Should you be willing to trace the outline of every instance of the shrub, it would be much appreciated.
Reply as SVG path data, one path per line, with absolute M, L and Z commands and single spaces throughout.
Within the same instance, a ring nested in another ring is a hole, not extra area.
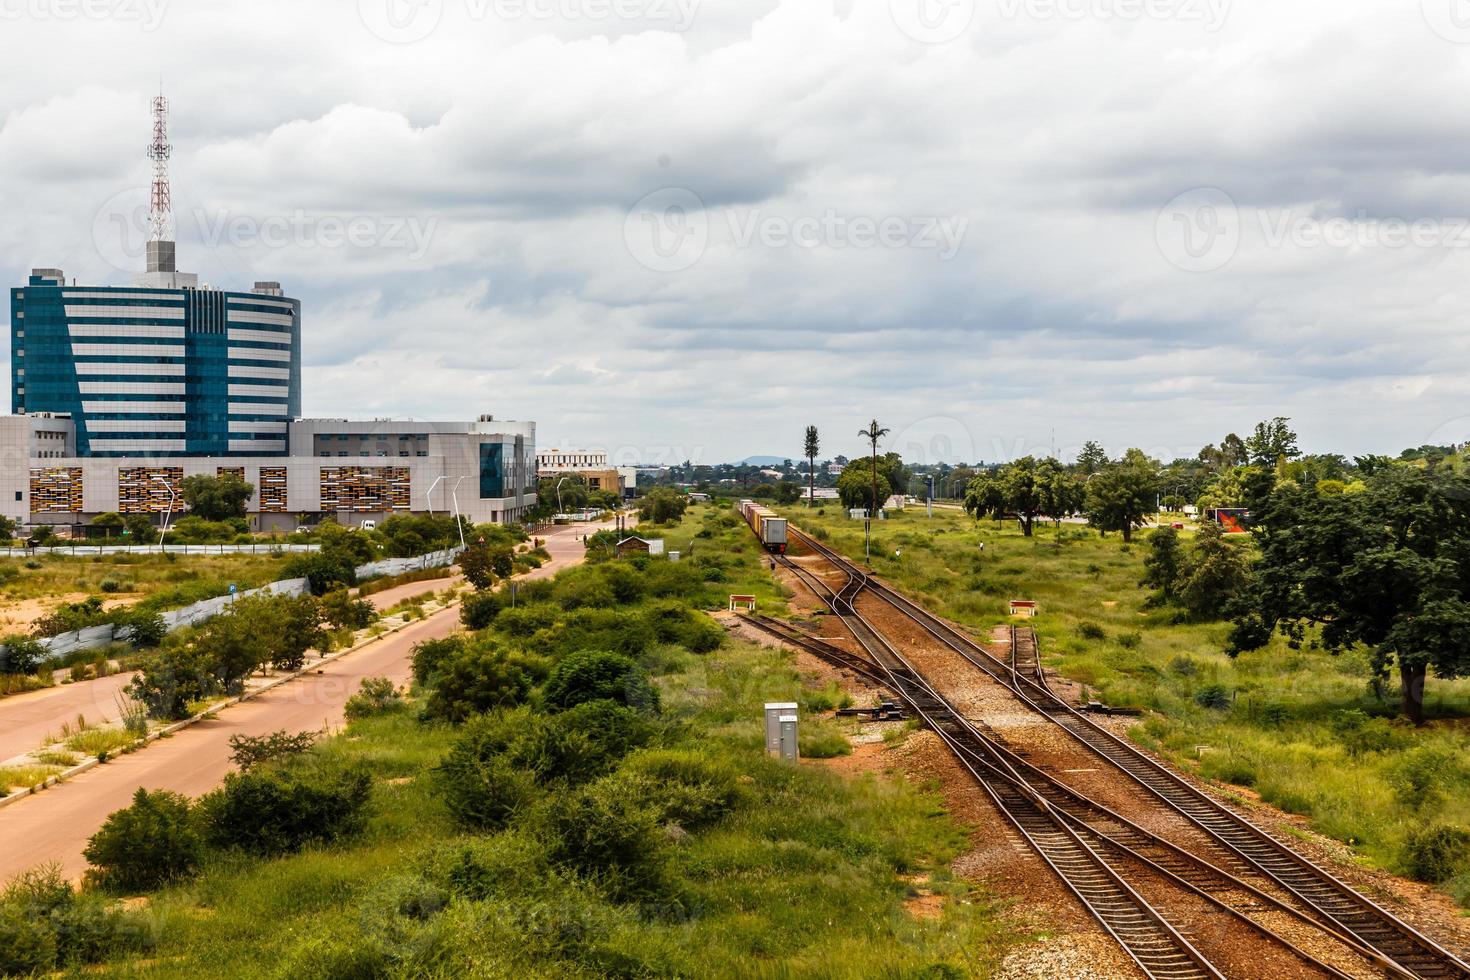
M 487 628 L 494 622 L 504 607 L 504 600 L 498 592 L 480 591 L 464 597 L 461 603 L 460 619 L 468 630 L 481 630 Z
M 650 897 L 663 889 L 667 835 L 660 830 L 657 809 L 645 804 L 638 794 L 627 793 L 624 781 L 615 777 L 600 780 L 574 793 L 545 811 L 545 827 L 549 841 L 548 851 L 551 860 L 600 883 L 614 898 L 631 899 Z
M 1194 700 L 1199 706 L 1210 709 L 1223 709 L 1229 707 L 1232 698 L 1230 690 L 1221 684 L 1209 684 L 1196 691 L 1194 695 Z
M 202 850 L 200 837 L 193 822 L 189 800 L 180 794 L 162 790 L 151 792 L 139 787 L 130 806 L 112 813 L 88 843 L 83 855 L 94 868 L 87 873 L 90 879 L 105 888 L 120 891 L 146 891 L 192 874 L 198 866 Z
M 48 656 L 48 650 L 34 638 L 18 634 L 11 634 L 0 639 L 0 673 L 35 675 Z
M 1141 644 L 1141 634 L 1137 632 L 1128 632 L 1126 633 L 1120 633 L 1116 638 L 1116 642 L 1122 647 L 1126 649 L 1135 649 Z
M 505 825 L 535 796 L 535 780 L 533 774 L 515 767 L 492 742 L 486 742 L 484 731 L 473 726 L 492 723 L 487 719 L 477 719 L 454 744 L 435 772 L 436 784 L 449 812 L 462 824 L 479 829 L 496 829 Z
M 400 691 L 386 676 L 364 678 L 357 693 L 350 697 L 344 707 L 344 714 L 349 721 L 389 711 L 404 703 Z
M 1105 640 L 1107 635 L 1105 630 L 1096 623 L 1088 622 L 1082 622 L 1077 627 L 1077 633 L 1084 639 L 1097 641 L 1101 641 Z
M 144 609 L 132 611 L 118 619 L 118 625 L 125 628 L 128 633 L 128 641 L 134 649 L 145 649 L 159 646 L 169 634 L 169 628 L 160 614 Z
M 425 707 L 425 717 L 457 723 L 494 708 L 511 707 L 523 703 L 528 697 L 532 684 L 531 676 L 515 654 L 507 654 L 487 645 L 467 647 L 440 664 L 436 682 Z
M 24 873 L 7 886 L 0 900 L 0 921 L 7 911 L 18 911 L 29 921 L 45 927 L 52 933 L 56 964 L 80 964 L 97 962 L 114 953 L 138 945 L 141 934 L 127 915 L 110 907 L 106 899 L 97 894 L 78 894 L 63 876 L 58 865 L 48 865 Z M 38 947 L 33 938 L 14 934 L 13 928 L 0 923 L 0 975 L 10 975 L 17 964 L 7 958 L 7 952 L 23 951 L 21 959 L 27 959 L 46 946 L 43 938 Z
M 464 651 L 465 638 L 460 636 L 450 636 L 444 638 L 425 641 L 415 645 L 411 655 L 412 671 L 414 679 L 421 685 L 427 685 L 439 672 L 443 663 Z
M 26 976 L 48 972 L 55 964 L 58 954 L 56 936 L 45 920 L 34 917 L 16 906 L 0 905 L 0 976 Z
M 657 712 L 659 705 L 659 693 L 644 672 L 628 657 L 604 651 L 583 650 L 567 655 L 553 670 L 544 690 L 546 704 L 563 710 L 590 701 L 608 700 L 646 711 Z
M 852 748 L 849 740 L 837 731 L 804 731 L 799 738 L 799 752 L 802 757 L 815 759 L 832 758 L 851 754 Z
M 1433 884 L 1444 882 L 1463 869 L 1470 857 L 1470 830 L 1458 826 L 1437 825 L 1418 829 L 1410 833 L 1405 845 L 1405 865 L 1409 875 L 1417 880 Z
M 323 617 L 328 624 L 339 629 L 364 629 L 377 620 L 377 613 L 372 603 L 361 599 L 354 599 L 344 588 L 327 593 L 323 598 L 321 607 Z
M 619 774 L 633 778 L 652 788 L 650 801 L 660 809 L 660 820 L 671 820 L 685 828 L 696 829 L 716 821 L 734 809 L 740 798 L 738 776 L 731 767 L 693 750 L 647 749 L 632 753 L 619 768 Z
M 276 761 L 305 753 L 314 745 L 318 737 L 318 732 L 302 732 L 292 735 L 283 730 L 279 730 L 260 737 L 232 735 L 229 740 L 232 761 L 243 771 L 247 771 L 262 763 Z
M 105 593 L 112 594 L 121 591 L 121 583 L 115 578 L 109 577 L 103 579 L 99 584 L 100 590 Z
M 130 697 L 145 705 L 149 717 L 165 720 L 175 720 L 188 717 L 190 704 L 219 693 L 220 686 L 212 671 L 208 656 L 197 648 L 182 642 L 176 646 L 163 648 L 158 655 L 147 662 L 126 689 Z
M 356 584 L 355 566 L 350 556 L 340 552 L 329 552 L 325 550 L 293 557 L 284 567 L 285 578 L 306 578 L 312 595 L 323 596 L 332 591 Z
M 295 770 L 266 768 L 226 776 L 225 786 L 200 798 L 199 807 L 207 843 L 220 848 L 237 848 L 256 854 L 273 854 L 294 851 L 312 842 L 329 842 L 361 830 L 371 789 L 371 777 L 364 768 Z

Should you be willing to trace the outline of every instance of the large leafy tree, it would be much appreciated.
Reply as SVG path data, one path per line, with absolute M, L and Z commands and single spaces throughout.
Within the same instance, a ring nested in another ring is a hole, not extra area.
M 1091 477 L 1086 484 L 1085 509 L 1090 524 L 1104 532 L 1112 530 L 1121 532 L 1125 542 L 1131 541 L 1133 529 L 1143 526 L 1147 516 L 1156 512 L 1156 500 L 1159 488 L 1158 464 L 1139 449 L 1129 449 L 1119 461 L 1110 464 Z
M 1230 612 L 1236 599 L 1246 588 L 1250 580 L 1249 561 L 1244 551 L 1226 539 L 1220 525 L 1206 521 L 1200 528 L 1194 544 L 1187 554 L 1174 584 L 1177 599 L 1194 617 L 1202 619 L 1221 619 Z
M 1289 426 L 1290 419 L 1283 417 L 1276 418 L 1258 423 L 1253 434 L 1243 442 L 1251 464 L 1266 467 L 1273 467 L 1284 461 L 1295 459 L 1301 455 L 1296 434 Z
M 887 500 L 892 491 L 887 479 L 880 471 L 875 477 L 871 460 L 863 459 L 849 464 L 838 478 L 836 488 L 844 507 L 850 509 L 863 509 L 873 512 Z
M 1098 442 L 1089 439 L 1083 446 L 1077 457 L 1077 469 L 1085 475 L 1090 475 L 1095 473 L 1108 463 L 1108 458 L 1106 452 Z
M 179 485 L 179 494 L 192 513 L 207 521 L 223 521 L 228 519 L 245 517 L 247 504 L 254 494 L 254 486 L 229 473 L 215 477 L 200 474 L 184 478 Z
M 965 497 L 965 509 L 977 517 L 989 515 L 999 518 L 1013 515 L 1020 523 L 1024 536 L 1031 537 L 1037 517 L 1059 518 L 1078 509 L 1082 501 L 1079 485 L 1054 458 L 1038 459 L 1028 456 L 1005 465 L 993 473 L 986 473 L 972 480 Z
M 1417 724 L 1424 719 L 1424 687 L 1429 671 L 1442 678 L 1470 675 L 1470 479 L 1455 473 L 1394 466 L 1373 474 L 1362 492 L 1326 495 L 1264 472 L 1251 482 L 1249 499 L 1259 553 L 1253 585 L 1242 603 L 1231 638 L 1232 652 L 1261 648 L 1278 629 L 1295 648 L 1312 636 L 1332 652 L 1361 644 L 1370 650 L 1379 676 L 1398 668 L 1403 712 Z

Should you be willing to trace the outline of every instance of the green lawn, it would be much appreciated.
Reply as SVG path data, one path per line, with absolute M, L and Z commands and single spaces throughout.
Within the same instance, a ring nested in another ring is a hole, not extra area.
M 1427 845 L 1413 839 L 1429 827 L 1470 828 L 1470 682 L 1431 679 L 1426 696 L 1432 723 L 1418 730 L 1394 720 L 1398 692 L 1390 682 L 1379 697 L 1372 687 L 1365 653 L 1330 656 L 1319 650 L 1290 650 L 1282 639 L 1234 661 L 1224 654 L 1228 624 L 1179 622 L 1175 610 L 1146 610 L 1147 591 L 1140 587 L 1147 534 L 1126 548 L 1117 534 L 1104 538 L 1079 525 L 1039 528 L 1034 539 L 1024 538 L 1012 523 L 977 522 L 954 510 L 937 511 L 931 520 L 918 507 L 875 525 L 875 570 L 932 610 L 961 623 L 982 628 L 1009 622 L 1007 602 L 1014 597 L 1040 601 L 1038 628 L 1045 662 L 1112 704 L 1153 709 L 1132 737 L 1206 777 L 1252 788 L 1268 801 L 1290 812 L 1308 815 L 1317 830 L 1351 844 L 1370 863 L 1404 873 L 1413 872 Z M 832 545 L 859 559 L 863 553 L 863 526 L 832 507 L 817 515 L 795 506 L 785 510 L 796 524 L 825 533 Z M 1448 859 L 1455 872 L 1442 884 L 1463 904 L 1470 902 L 1470 848 L 1453 845 Z
M 286 559 L 265 554 L 209 555 L 109 554 L 77 557 L 46 553 L 28 561 L 39 566 L 31 569 L 25 559 L 0 559 L 0 617 L 4 614 L 6 603 L 26 600 L 56 598 L 75 593 L 103 594 L 103 582 L 109 580 L 117 586 L 112 596 L 133 600 L 148 598 L 164 609 L 224 593 L 231 582 L 243 589 L 259 586 L 279 578 Z

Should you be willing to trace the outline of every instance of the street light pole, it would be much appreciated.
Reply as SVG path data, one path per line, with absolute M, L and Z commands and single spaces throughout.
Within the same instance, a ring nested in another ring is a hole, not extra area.
M 437 485 L 445 479 L 445 475 L 442 474 L 435 479 L 428 490 L 426 496 L 428 507 L 429 516 L 432 517 L 434 513 L 432 503 L 432 495 Z
M 555 485 L 555 490 L 557 497 L 559 513 L 566 514 L 562 503 L 562 499 L 560 493 L 560 486 L 566 481 L 567 477 L 561 477 Z
M 459 536 L 462 550 L 466 547 L 464 535 L 463 522 L 460 513 L 459 506 L 457 500 L 457 491 L 458 485 L 466 478 L 462 476 L 457 480 L 452 489 L 451 493 L 454 506 L 456 521 L 459 532 Z
M 170 484 L 161 476 L 155 474 L 153 478 L 164 485 L 170 496 L 170 503 L 166 513 L 165 520 L 161 529 L 159 543 L 161 554 L 164 550 L 164 542 L 171 518 L 171 513 L 176 500 L 176 496 L 174 491 Z

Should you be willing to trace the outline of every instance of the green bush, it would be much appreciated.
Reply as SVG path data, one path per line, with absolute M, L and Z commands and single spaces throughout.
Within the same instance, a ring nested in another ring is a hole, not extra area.
M 1405 843 L 1404 863 L 1409 875 L 1417 880 L 1433 884 L 1444 882 L 1466 868 L 1470 861 L 1470 830 L 1458 826 L 1436 825 L 1412 831 Z
M 658 811 L 634 794 L 627 793 L 624 780 L 609 776 L 570 794 L 543 811 L 550 860 L 594 881 L 615 898 L 626 900 L 653 897 L 664 889 L 667 836 L 659 827 Z
M 306 578 L 312 595 L 324 596 L 333 591 L 356 584 L 355 565 L 351 557 L 343 553 L 330 553 L 325 548 L 321 551 L 295 556 L 284 567 L 284 578 Z
M 323 617 L 327 623 L 336 628 L 357 630 L 366 628 L 377 620 L 377 612 L 372 603 L 362 599 L 355 599 L 343 588 L 328 593 L 323 597 L 321 607 Z
M 478 829 L 499 829 L 515 817 L 536 795 L 534 774 L 517 767 L 500 752 L 504 749 L 486 742 L 483 731 L 476 727 L 489 722 L 485 719 L 478 719 L 469 725 L 462 736 L 457 740 L 435 772 L 436 785 L 446 807 L 459 823 Z
M 505 653 L 482 641 L 477 644 L 468 646 L 439 664 L 433 688 L 424 709 L 425 717 L 459 723 L 474 715 L 498 708 L 512 707 L 526 701 L 532 686 L 532 677 L 519 655 Z
M 461 602 L 460 619 L 468 630 L 481 630 L 490 626 L 505 606 L 505 601 L 498 592 L 486 591 L 478 591 L 464 597 Z
M 141 945 L 143 934 L 131 916 L 111 907 L 106 897 L 93 893 L 78 893 L 63 876 L 58 865 L 50 865 L 25 872 L 9 884 L 0 898 L 0 976 L 17 972 L 15 959 L 25 960 L 45 951 L 45 940 L 26 933 L 15 934 L 13 922 L 7 923 L 7 912 L 20 912 L 26 921 L 43 926 L 52 933 L 56 965 L 71 965 L 95 963 L 113 954 Z M 13 959 L 14 954 L 18 949 L 22 955 Z
M 556 709 L 567 709 L 586 702 L 604 700 L 612 701 L 645 711 L 658 712 L 660 695 L 647 676 L 631 658 L 606 651 L 580 650 L 565 657 L 553 670 L 543 692 L 546 704 Z
M 344 706 L 345 717 L 350 721 L 387 712 L 403 704 L 401 692 L 388 677 L 365 677 L 361 683 L 358 692 L 350 697 Z
M 820 730 L 802 732 L 799 737 L 799 752 L 802 757 L 818 759 L 839 757 L 851 754 L 852 748 L 848 739 L 838 732 Z
M 688 829 L 698 829 L 716 821 L 735 809 L 740 799 L 738 775 L 733 768 L 695 750 L 645 749 L 629 755 L 619 768 L 619 775 L 629 778 L 634 786 L 641 785 L 650 788 L 645 802 L 658 807 L 660 821 L 670 820 Z
M 229 740 L 231 759 L 241 771 L 248 771 L 258 765 L 269 762 L 278 761 L 303 754 L 313 747 L 320 733 L 309 731 L 290 735 L 284 730 L 278 730 L 265 736 L 232 735 Z
M 458 635 L 452 635 L 447 637 L 420 642 L 413 647 L 411 654 L 411 661 L 413 677 L 420 685 L 428 685 L 437 674 L 445 661 L 461 653 L 465 647 L 465 637 Z
M 7 905 L 0 905 L 0 976 L 27 976 L 49 972 L 54 966 L 58 957 L 57 938 L 47 921 L 29 915 L 20 908 Z
M 107 577 L 102 580 L 99 584 L 99 589 L 105 593 L 112 594 L 121 591 L 121 582 L 115 578 Z
M 1105 630 L 1096 623 L 1088 622 L 1084 622 L 1077 625 L 1077 633 L 1084 639 L 1088 640 L 1101 641 L 1105 640 L 1107 635 Z
M 205 652 L 181 637 L 176 645 L 166 645 L 157 655 L 146 662 L 127 688 L 129 696 L 146 706 L 149 717 L 164 720 L 176 720 L 188 717 L 190 704 L 219 693 L 222 687 L 214 674 L 210 660 Z
M 93 867 L 88 878 L 104 888 L 125 892 L 150 890 L 171 881 L 191 875 L 197 868 L 202 852 L 201 838 L 193 822 L 189 799 L 179 794 L 163 790 L 151 792 L 139 787 L 130 806 L 112 813 L 88 843 L 83 855 Z
M 20 634 L 13 634 L 0 638 L 0 673 L 35 675 L 48 656 L 48 652 L 42 644 L 34 638 Z
M 1231 690 L 1219 683 L 1204 686 L 1195 692 L 1194 697 L 1195 703 L 1202 707 L 1210 709 L 1224 709 L 1230 706 L 1232 698 Z
M 236 848 L 259 855 L 292 852 L 312 842 L 330 842 L 358 831 L 363 824 L 371 787 L 371 777 L 364 768 L 334 770 L 322 768 L 283 769 L 265 768 L 226 776 L 225 786 L 201 797 L 198 806 L 206 841 L 217 848 Z

